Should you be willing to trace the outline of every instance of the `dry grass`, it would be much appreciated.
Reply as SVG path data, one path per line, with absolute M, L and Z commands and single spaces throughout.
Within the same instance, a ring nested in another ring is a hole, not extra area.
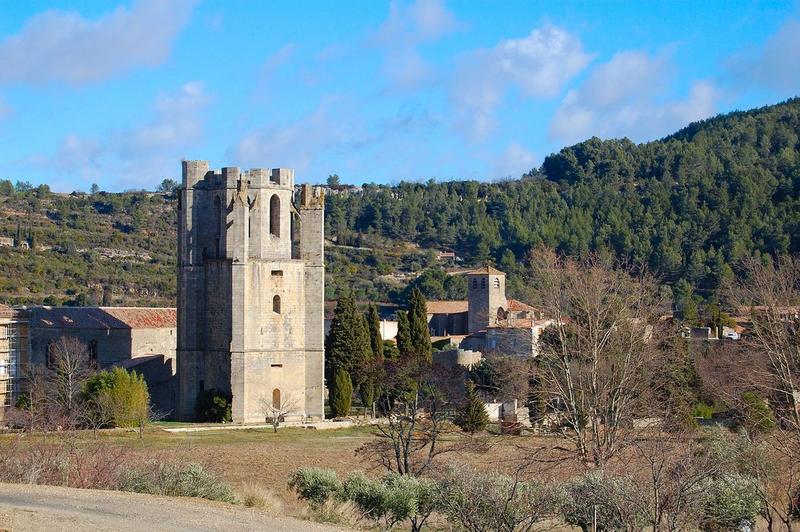
M 252 507 L 266 512 L 273 515 L 281 515 L 284 506 L 282 501 L 275 493 L 273 489 L 266 487 L 259 483 L 253 482 L 246 482 L 239 487 L 236 492 L 239 499 L 245 507 Z
M 321 467 L 335 470 L 342 478 L 352 471 L 361 469 L 370 474 L 384 474 L 364 458 L 355 454 L 356 448 L 373 438 L 373 429 L 366 427 L 320 431 L 288 427 L 282 428 L 275 435 L 271 429 L 225 430 L 201 432 L 173 433 L 164 431 L 161 426 L 151 426 L 146 431 L 144 439 L 140 440 L 135 432 L 120 430 L 106 431 L 101 434 L 100 441 L 115 448 L 133 459 L 157 457 L 161 460 L 199 463 L 218 473 L 224 481 L 235 487 L 240 499 L 247 505 L 259 508 L 263 499 L 264 510 L 280 512 L 297 517 L 318 518 L 332 522 L 348 522 L 352 517 L 346 508 L 327 508 L 320 510 L 323 515 L 311 516 L 306 504 L 300 501 L 286 486 L 291 473 L 302 466 Z M 445 454 L 441 458 L 443 464 L 452 460 L 470 463 L 479 469 L 498 469 L 512 473 L 516 468 L 522 455 L 541 445 L 551 445 L 552 439 L 491 436 L 491 450 L 487 452 Z M 82 445 L 93 446 L 97 443 L 89 437 L 81 439 Z M 4 439 L 14 436 L 0 436 L 0 451 Z M 43 439 L 39 434 L 32 439 Z
M 361 516 L 353 502 L 340 502 L 333 500 L 329 500 L 319 506 L 307 506 L 305 511 L 301 516 L 302 518 L 316 522 L 323 523 L 328 523 L 358 530 L 363 529 L 363 523 Z

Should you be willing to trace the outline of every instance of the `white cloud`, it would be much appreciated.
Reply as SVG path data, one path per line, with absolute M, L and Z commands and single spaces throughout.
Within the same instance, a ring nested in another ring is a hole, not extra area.
M 416 155 L 429 148 L 424 139 L 441 121 L 420 103 L 408 102 L 398 107 L 396 112 L 367 123 L 360 111 L 358 101 L 342 96 L 330 96 L 323 99 L 314 111 L 288 124 L 271 124 L 246 133 L 239 142 L 228 150 L 227 159 L 241 166 L 271 166 L 292 167 L 308 181 L 320 180 L 333 172 L 358 171 L 363 178 L 378 167 L 384 170 L 390 168 L 405 172 L 409 166 L 418 171 L 418 164 L 413 157 L 398 157 L 397 153 L 412 153 Z M 332 166 L 330 161 L 336 161 L 337 167 Z
M 739 86 L 759 86 L 769 88 L 781 92 L 788 96 L 796 96 L 800 88 L 800 20 L 790 19 L 759 48 L 747 50 L 734 56 L 728 61 L 727 68 L 728 77 L 733 84 Z
M 267 127 L 251 131 L 242 138 L 229 154 L 241 166 L 260 166 L 271 165 L 277 167 L 291 167 L 300 172 L 305 170 L 324 152 L 337 149 L 360 142 L 355 132 L 357 124 L 340 115 L 342 102 L 341 98 L 331 97 L 324 100 L 314 112 L 284 127 L 277 127 L 273 124 Z
M 430 79 L 434 70 L 432 66 L 425 61 L 417 49 L 424 43 L 435 41 L 455 31 L 463 26 L 441 0 L 417 0 L 407 5 L 396 0 L 391 3 L 389 17 L 377 30 L 372 37 L 372 42 L 386 49 L 386 56 L 382 72 L 387 78 L 391 87 L 398 89 L 418 88 Z
M 510 143 L 502 153 L 495 157 L 491 164 L 490 171 L 493 178 L 503 178 L 507 177 L 518 178 L 523 174 L 534 168 L 536 161 L 535 155 L 529 150 L 517 143 Z
M 580 87 L 568 92 L 556 112 L 550 127 L 551 136 L 568 143 L 579 141 L 591 136 L 610 137 L 628 137 L 638 141 L 650 140 L 667 134 L 691 122 L 714 114 L 719 95 L 714 86 L 708 81 L 698 81 L 693 83 L 687 96 L 683 99 L 671 100 L 664 95 L 672 76 L 673 66 L 667 57 L 629 51 L 616 54 L 607 62 L 597 67 Z
M 54 155 L 37 155 L 30 158 L 30 163 L 42 167 L 53 168 L 85 180 L 107 178 L 119 188 L 142 187 L 151 187 L 165 177 L 176 175 L 179 161 L 188 154 L 184 153 L 202 138 L 204 121 L 202 111 L 210 99 L 202 82 L 193 81 L 183 84 L 176 92 L 159 94 L 154 104 L 152 119 L 135 127 L 112 130 L 102 137 L 94 138 L 84 138 L 68 133 Z
M 483 140 L 496 125 L 494 114 L 510 87 L 517 87 L 526 98 L 549 98 L 558 94 L 566 83 L 586 67 L 592 56 L 585 52 L 578 37 L 557 26 L 548 25 L 533 30 L 525 38 L 504 40 L 491 49 L 475 50 L 461 59 L 451 83 L 450 96 L 458 115 L 458 128 L 473 140 Z
M 409 5 L 395 0 L 391 2 L 389 18 L 380 26 L 375 35 L 375 41 L 388 46 L 400 42 L 416 45 L 423 42 L 436 40 L 456 30 L 460 26 L 452 11 L 448 10 L 442 0 L 416 0 Z
M 103 80 L 134 68 L 158 66 L 164 62 L 170 53 L 173 40 L 188 21 L 195 0 L 141 0 L 128 9 L 121 7 L 99 18 L 90 20 L 73 11 L 50 10 L 31 17 L 18 33 L 0 42 L 0 83 L 21 83 L 42 84 L 50 82 L 66 82 L 76 86 Z

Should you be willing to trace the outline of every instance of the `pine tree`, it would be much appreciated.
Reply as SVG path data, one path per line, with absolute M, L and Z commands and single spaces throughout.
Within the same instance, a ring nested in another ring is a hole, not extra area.
M 353 388 L 351 379 L 349 373 L 342 368 L 338 368 L 335 372 L 334 378 L 330 390 L 330 403 L 331 413 L 334 418 L 339 417 L 343 417 L 349 415 L 352 399 Z
M 454 422 L 465 432 L 472 434 L 484 430 L 488 424 L 489 420 L 484 404 L 476 394 L 474 384 L 468 380 L 466 391 L 466 401 L 463 406 L 458 412 Z
M 371 304 L 366 317 L 368 330 L 370 338 L 370 342 L 373 358 L 376 361 L 382 361 L 384 354 L 384 346 L 380 328 L 381 324 L 376 305 Z
M 421 359 L 430 363 L 432 360 L 432 349 L 428 324 L 426 302 L 424 297 L 419 289 L 413 288 L 409 303 L 409 331 L 413 353 Z
M 397 311 L 398 330 L 396 340 L 397 348 L 399 352 L 400 358 L 406 360 L 411 357 L 414 353 L 411 339 L 408 315 L 406 311 Z

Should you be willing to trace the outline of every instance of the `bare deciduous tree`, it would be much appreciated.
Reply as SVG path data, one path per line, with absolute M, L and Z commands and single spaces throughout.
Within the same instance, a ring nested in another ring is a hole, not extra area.
M 534 301 L 554 323 L 540 337 L 538 363 L 543 389 L 549 408 L 560 413 L 563 420 L 563 436 L 574 445 L 574 452 L 583 462 L 601 466 L 621 448 L 630 432 L 629 427 L 634 417 L 648 415 L 647 400 L 651 387 L 650 371 L 658 347 L 650 340 L 662 309 L 657 283 L 649 276 L 619 265 L 610 265 L 594 255 L 581 261 L 558 257 L 553 251 L 541 249 L 531 255 L 530 284 Z
M 49 360 L 50 378 L 55 406 L 64 422 L 71 428 L 75 427 L 81 414 L 80 396 L 85 379 L 93 372 L 93 366 L 86 345 L 75 337 L 63 336 L 53 343 L 48 354 Z
M 261 396 L 259 400 L 262 413 L 265 417 L 266 421 L 272 425 L 274 433 L 277 433 L 277 429 L 284 420 L 286 416 L 297 412 L 299 401 L 295 396 L 290 394 L 285 398 L 281 398 L 279 401 L 275 402 L 272 397 Z
M 740 357 L 741 367 L 739 386 L 748 386 L 768 401 L 776 419 L 777 428 L 767 435 L 749 434 L 761 447 L 761 452 L 754 455 L 751 464 L 754 476 L 761 480 L 759 489 L 766 505 L 766 518 L 771 527 L 776 519 L 788 530 L 793 529 L 793 520 L 800 512 L 800 404 L 800 259 L 785 257 L 766 264 L 751 258 L 742 263 L 742 277 L 728 288 L 728 296 L 731 306 L 746 316 L 751 325 L 741 341 L 747 353 L 747 357 Z
M 451 397 L 446 391 L 454 387 L 454 380 L 460 380 L 460 389 L 464 389 L 460 373 L 453 379 L 451 373 L 414 360 L 394 364 L 387 364 L 385 373 L 380 380 L 386 391 L 379 401 L 379 405 L 386 417 L 385 423 L 376 425 L 376 438 L 359 447 L 356 453 L 367 457 L 388 471 L 404 475 L 421 476 L 428 471 L 438 456 L 475 444 L 473 440 L 462 438 L 444 445 L 441 440 L 448 434 L 461 432 L 446 420 L 445 409 L 448 405 Z

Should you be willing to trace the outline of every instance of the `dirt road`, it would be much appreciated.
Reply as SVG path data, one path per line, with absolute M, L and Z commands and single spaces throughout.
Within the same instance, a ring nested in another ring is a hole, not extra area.
M 110 491 L 73 489 L 48 486 L 5 484 L 0 483 L 0 530 L 20 531 L 35 530 L 59 531 L 63 530 L 130 531 L 136 530 L 183 531 L 191 530 L 212 531 L 264 530 L 285 532 L 302 531 L 331 531 L 336 529 L 311 522 L 285 517 L 275 517 L 257 510 L 190 498 L 176 498 Z

